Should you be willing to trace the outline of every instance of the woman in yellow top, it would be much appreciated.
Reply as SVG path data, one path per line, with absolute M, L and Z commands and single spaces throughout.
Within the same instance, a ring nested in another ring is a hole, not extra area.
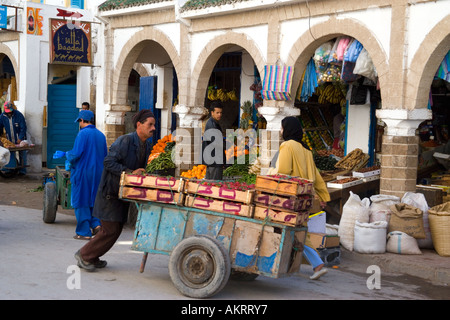
M 271 166 L 275 161 L 275 167 L 268 170 L 268 175 L 279 174 L 284 174 L 299 177 L 313 181 L 315 191 L 321 203 L 321 207 L 325 207 L 326 202 L 330 201 L 330 197 L 326 185 L 317 168 L 314 162 L 312 153 L 308 147 L 302 142 L 303 132 L 300 122 L 296 117 L 287 117 L 282 120 L 282 127 L 281 132 L 284 142 L 280 145 L 280 149 L 272 161 Z
M 284 174 L 304 178 L 313 181 L 316 194 L 319 198 L 321 206 L 323 209 L 327 202 L 331 200 L 325 183 L 318 170 L 314 162 L 312 153 L 308 147 L 302 143 L 303 131 L 300 122 L 296 117 L 287 117 L 282 120 L 282 128 L 281 132 L 284 142 L 280 145 L 280 149 L 272 161 L 271 166 L 275 162 L 275 167 L 269 169 L 268 174 Z M 319 279 L 323 274 L 327 273 L 327 269 L 324 267 L 324 263 L 320 257 L 314 249 L 304 245 L 303 253 L 313 268 L 314 272 L 310 279 L 315 280 Z

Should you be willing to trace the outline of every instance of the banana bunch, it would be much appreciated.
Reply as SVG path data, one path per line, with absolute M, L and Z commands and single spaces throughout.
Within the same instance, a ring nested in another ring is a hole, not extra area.
M 257 158 L 253 165 L 250 168 L 248 172 L 250 174 L 255 174 L 259 175 L 261 171 L 261 164 L 259 158 Z
M 218 89 L 216 93 L 217 100 L 219 100 L 223 102 L 225 102 L 229 100 L 229 97 L 227 93 L 222 89 Z
M 319 97 L 318 102 L 322 104 L 329 103 L 336 104 L 340 104 L 342 99 L 346 100 L 343 94 L 341 89 L 334 85 L 330 84 L 326 86 L 322 86 L 318 87 L 321 89 L 316 90 L 316 93 Z
M 335 164 L 335 168 L 340 168 L 348 170 L 352 170 L 355 167 L 362 161 L 365 159 L 365 155 L 361 149 L 357 148 L 356 148 Z
M 214 101 L 217 100 L 217 91 L 218 90 L 214 89 L 214 86 L 210 86 L 209 88 L 208 86 L 208 95 L 207 93 L 208 100 Z
M 238 101 L 238 98 L 234 89 L 232 90 L 227 93 L 229 100 L 234 101 Z

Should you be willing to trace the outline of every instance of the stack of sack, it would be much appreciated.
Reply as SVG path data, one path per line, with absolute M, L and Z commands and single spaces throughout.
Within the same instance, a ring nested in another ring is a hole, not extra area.
M 338 230 L 341 245 L 348 250 L 363 253 L 370 253 L 374 254 L 388 252 L 403 254 L 422 254 L 421 249 L 435 249 L 439 255 L 450 256 L 450 202 L 429 209 L 424 194 L 408 192 L 401 198 L 388 195 L 377 195 L 361 200 L 359 196 L 350 191 L 350 196 L 344 206 Z

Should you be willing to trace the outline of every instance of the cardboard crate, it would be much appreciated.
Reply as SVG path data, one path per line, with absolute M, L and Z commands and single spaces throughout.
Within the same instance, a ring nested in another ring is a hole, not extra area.
M 326 248 L 339 247 L 340 243 L 340 239 L 339 236 L 335 235 L 328 235 L 324 233 L 314 233 L 308 232 L 306 236 L 305 245 L 310 247 L 316 250 L 317 251 L 316 249 L 322 248 Z
M 251 190 L 243 191 L 233 189 L 229 189 L 225 187 L 218 187 L 209 185 L 209 186 L 195 181 L 191 181 L 187 180 L 185 184 L 184 191 L 187 193 L 195 195 L 199 195 L 207 197 L 226 200 L 235 202 L 239 202 L 247 204 L 251 204 L 254 196 L 255 190 Z
M 283 210 L 277 210 L 272 207 L 263 206 L 259 205 L 255 205 L 254 212 L 254 218 L 257 219 L 263 220 L 268 217 L 271 221 L 291 226 L 299 226 L 308 220 L 309 215 L 308 211 L 303 211 L 299 212 Z
M 149 175 L 145 175 L 127 174 L 124 171 L 121 176 L 120 185 L 127 186 L 139 187 L 144 188 L 154 188 L 159 189 L 172 190 L 178 192 L 182 192 L 184 185 L 184 179 L 177 179 L 173 177 L 166 177 Z
M 312 205 L 313 201 L 312 195 L 301 195 L 297 197 L 293 196 L 285 196 L 275 195 L 268 193 L 260 191 L 256 191 L 253 202 L 260 205 L 269 206 L 282 210 L 301 211 L 305 211 L 310 209 Z
M 168 190 L 144 188 L 138 187 L 120 186 L 119 195 L 119 199 L 125 199 L 145 201 L 159 202 L 163 203 L 183 205 L 184 199 L 184 194 Z
M 210 199 L 200 196 L 196 196 L 188 194 L 186 196 L 184 205 L 187 207 L 191 207 L 218 212 L 226 213 L 234 215 L 249 217 L 253 217 L 254 206 L 241 203 L 215 199 Z
M 262 176 L 258 175 L 256 179 L 255 186 L 255 190 L 266 192 L 277 195 L 297 196 L 303 194 L 313 194 L 314 190 L 312 181 L 305 179 L 300 179 L 305 181 L 301 183 L 297 181 L 288 180 L 289 176 L 285 176 L 286 179 L 272 177 L 270 176 Z

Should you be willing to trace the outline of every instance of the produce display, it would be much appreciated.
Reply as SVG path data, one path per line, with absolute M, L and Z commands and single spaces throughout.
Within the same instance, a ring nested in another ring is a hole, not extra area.
M 333 183 L 340 184 L 342 184 L 355 181 L 359 180 L 359 178 L 353 177 L 347 177 L 349 178 L 344 178 L 333 181 Z
M 252 115 L 253 107 L 251 102 L 249 101 L 245 101 L 241 107 L 242 111 L 240 122 L 240 128 L 242 129 L 246 129 L 251 128 L 253 123 L 252 119 Z
M 251 190 L 255 188 L 255 184 L 248 184 L 244 182 L 234 181 L 199 181 L 195 183 L 197 183 L 201 186 L 208 186 L 215 187 L 227 190 L 235 190 L 244 191 Z
M 335 166 L 336 168 L 340 168 L 348 170 L 351 170 L 362 163 L 366 158 L 366 156 L 361 149 L 357 148 L 356 148 L 339 161 L 337 162 Z
M 315 156 L 314 154 L 314 160 L 316 167 L 320 170 L 324 170 L 328 171 L 331 170 L 335 170 L 335 165 L 338 161 L 334 158 L 331 156 L 321 156 L 316 154 Z
M 155 154 L 162 153 L 164 152 L 167 145 L 172 143 L 175 144 L 174 140 L 172 140 L 172 135 L 170 134 L 163 137 L 163 138 L 158 140 L 156 144 L 153 147 L 150 156 L 154 156 Z
M 176 143 L 172 139 L 172 135 L 170 134 L 157 141 L 157 144 L 155 144 L 147 161 L 146 172 L 149 173 L 154 173 L 161 172 L 176 168 L 175 164 L 172 160 L 172 152 Z
M 1 137 L 0 139 L 1 143 L 0 145 L 1 145 L 5 148 L 13 148 L 17 146 L 12 142 L 5 138 Z
M 318 97 L 318 102 L 322 104 L 328 103 L 335 104 L 340 104 L 341 106 L 345 105 L 346 101 L 346 96 L 343 89 L 340 87 L 338 83 L 336 83 L 330 84 L 327 83 L 320 85 L 316 88 L 315 93 L 319 98 Z
M 330 150 L 322 149 L 324 150 L 318 150 L 316 151 L 317 155 L 324 157 L 327 157 L 331 155 L 334 155 L 339 158 L 343 158 L 344 156 L 344 150 L 340 149 L 334 149 L 334 148 Z
M 240 176 L 247 174 L 249 171 L 250 165 L 248 164 L 234 164 L 224 170 L 223 172 L 223 176 L 225 177 L 229 177 Z
M 236 94 L 235 90 L 230 90 L 232 91 L 227 92 L 223 89 L 217 89 L 216 86 L 209 86 L 208 89 L 207 96 L 208 100 L 214 101 L 217 100 L 224 102 L 228 101 L 229 100 L 234 101 L 238 101 L 239 100 Z
M 206 165 L 200 164 L 201 165 L 194 166 L 192 169 L 185 172 L 181 173 L 181 177 L 188 178 L 204 179 L 206 172 Z
M 330 130 L 332 126 L 332 115 L 330 120 L 330 114 L 329 110 L 326 112 L 322 111 L 320 107 L 315 106 L 313 107 L 308 107 L 302 108 L 300 116 L 300 121 L 304 130 L 303 138 L 302 141 L 309 146 L 310 150 L 319 150 L 326 149 L 332 146 L 334 138 Z

